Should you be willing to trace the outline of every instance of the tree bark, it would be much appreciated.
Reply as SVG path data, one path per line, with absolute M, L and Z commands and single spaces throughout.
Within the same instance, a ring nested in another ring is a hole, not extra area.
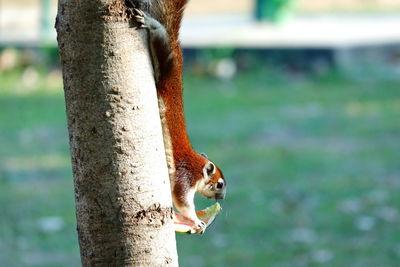
M 130 26 L 125 14 L 124 0 L 59 0 L 56 29 L 62 67 L 75 191 L 77 226 L 81 256 L 83 266 L 178 266 L 175 237 L 172 221 L 172 202 L 155 87 L 148 47 L 146 32 L 136 30 Z

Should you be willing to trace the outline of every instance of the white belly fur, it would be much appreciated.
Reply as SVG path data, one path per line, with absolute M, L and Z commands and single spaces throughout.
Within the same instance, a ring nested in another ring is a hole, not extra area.
M 166 107 L 162 98 L 159 94 L 158 98 L 160 117 L 162 126 L 162 130 L 166 157 L 168 169 L 170 179 L 171 189 L 173 189 L 174 183 L 175 168 L 172 143 L 167 123 L 166 114 Z

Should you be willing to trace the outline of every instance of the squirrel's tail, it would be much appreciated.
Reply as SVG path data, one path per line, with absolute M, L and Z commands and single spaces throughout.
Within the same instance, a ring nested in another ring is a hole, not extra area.
M 160 23 L 164 25 L 170 38 L 172 42 L 178 42 L 179 32 L 184 10 L 188 0 L 151 0 L 149 10 L 152 16 L 157 19 Z

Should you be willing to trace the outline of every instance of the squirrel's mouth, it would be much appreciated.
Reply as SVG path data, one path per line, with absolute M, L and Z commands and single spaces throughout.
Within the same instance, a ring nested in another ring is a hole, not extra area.
M 215 195 L 215 199 L 224 199 L 225 197 L 225 193 L 216 193 Z

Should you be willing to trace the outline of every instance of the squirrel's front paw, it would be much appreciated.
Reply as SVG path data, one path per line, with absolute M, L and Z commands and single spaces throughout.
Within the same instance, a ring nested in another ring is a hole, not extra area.
M 135 21 L 139 23 L 139 27 L 141 28 L 145 28 L 146 27 L 145 20 L 145 16 L 146 16 L 144 12 L 139 9 L 135 8 L 133 9 L 134 11 L 134 17 Z
M 192 228 L 196 233 L 200 234 L 204 234 L 205 231 L 207 226 L 206 223 L 200 220 L 197 220 L 196 219 L 195 224 Z

